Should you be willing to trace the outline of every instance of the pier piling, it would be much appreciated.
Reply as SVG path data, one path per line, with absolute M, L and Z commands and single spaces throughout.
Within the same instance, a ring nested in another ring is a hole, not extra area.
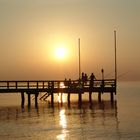
M 110 99 L 112 103 L 114 100 L 114 95 L 112 91 L 110 94 Z
M 67 98 L 68 104 L 70 104 L 70 93 L 68 93 Z
M 37 93 L 39 92 L 35 93 L 35 108 L 39 107 L 38 106 L 38 99 L 37 101 L 39 93 Z
M 81 102 L 82 101 L 82 97 L 80 92 L 78 95 L 78 101 Z
M 91 104 L 92 100 L 92 92 L 89 92 L 89 101 Z
M 26 93 L 28 94 L 28 108 L 30 108 L 31 104 L 31 94 L 30 93 Z
M 21 92 L 21 107 L 24 108 L 25 99 L 24 94 L 24 92 Z
M 51 107 L 54 107 L 54 96 L 52 92 L 51 95 Z
M 98 101 L 101 102 L 101 92 L 99 92 L 98 95 Z

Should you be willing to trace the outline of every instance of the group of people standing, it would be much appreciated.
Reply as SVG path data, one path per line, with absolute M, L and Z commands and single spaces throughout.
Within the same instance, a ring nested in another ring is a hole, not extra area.
M 89 82 L 90 87 L 94 87 L 95 85 L 94 84 L 95 82 L 93 81 L 97 80 L 94 74 L 95 73 L 90 73 L 92 74 L 88 77 L 89 76 L 85 73 L 83 71 L 81 77 L 80 82 L 81 80 L 83 85 L 84 85 L 88 84 L 86 83 Z M 76 83 L 72 81 L 70 80 L 72 79 L 67 80 L 65 77 L 65 80 L 64 85 L 70 87 L 74 86 Z
M 85 83 L 89 80 L 90 80 L 90 83 L 93 83 L 94 80 L 96 80 L 96 78 L 94 74 L 92 72 L 91 74 L 89 78 L 88 78 L 87 74 L 86 74 L 82 72 L 82 82 Z
M 90 88 L 93 88 L 94 87 L 96 82 L 94 81 L 97 80 L 94 74 L 95 73 L 90 73 L 92 74 L 88 77 L 89 76 L 85 73 L 83 71 L 80 79 L 79 80 L 81 86 L 81 81 L 83 86 L 88 84 L 86 83 L 89 83 Z M 77 82 L 76 84 L 73 80 L 72 82 L 70 78 L 68 81 L 65 77 L 65 80 L 64 85 L 69 87 L 73 87 L 77 86 Z M 104 69 L 101 69 L 102 75 L 102 80 L 101 87 L 104 87 L 105 86 L 104 79 Z

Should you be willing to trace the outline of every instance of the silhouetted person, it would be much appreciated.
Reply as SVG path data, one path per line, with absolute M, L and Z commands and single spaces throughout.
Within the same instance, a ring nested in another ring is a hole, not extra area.
M 84 79 L 84 72 L 82 72 L 82 82 Z
M 102 85 L 101 83 L 102 91 L 105 85 L 104 80 L 104 69 L 101 69 L 102 77 Z
M 66 78 L 65 77 L 64 85 L 67 86 L 68 86 L 68 83 Z
M 90 77 L 91 82 L 92 81 L 96 79 L 95 75 L 92 73 Z
M 86 84 L 86 83 L 88 79 L 88 77 L 86 73 L 85 75 L 82 71 L 82 81 L 83 85 Z
M 69 79 L 68 84 L 68 88 L 71 88 L 71 79 Z
M 86 73 L 84 76 L 85 85 L 87 83 L 88 77 Z
M 84 77 L 85 79 L 86 82 L 88 79 L 88 77 L 86 73 Z
M 90 87 L 93 87 L 94 85 L 94 81 L 96 78 L 94 74 L 92 73 L 90 77 Z
M 82 73 L 82 82 L 84 85 L 85 81 L 85 76 L 83 72 Z

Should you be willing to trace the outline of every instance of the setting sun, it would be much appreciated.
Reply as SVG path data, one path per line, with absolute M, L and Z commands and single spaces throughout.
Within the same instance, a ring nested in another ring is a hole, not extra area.
M 62 59 L 60 60 L 65 59 L 66 59 L 67 54 L 67 50 L 65 45 L 63 44 L 58 44 L 55 49 L 55 57 L 58 59 Z
M 69 41 L 66 41 L 66 38 L 65 40 L 64 38 L 65 41 L 56 39 L 54 39 L 47 45 L 51 47 L 48 48 L 48 50 L 44 51 L 44 57 L 45 55 L 44 59 L 46 59 L 46 52 L 48 57 L 49 55 L 50 62 L 52 62 L 52 61 L 56 63 L 54 64 L 61 64 L 62 62 L 62 64 L 66 63 L 64 64 L 68 63 L 67 64 L 74 61 L 72 60 L 75 58 L 75 54 L 71 52 L 73 52 L 74 45 Z
M 58 59 L 64 59 L 66 55 L 66 49 L 63 47 L 58 47 L 57 49 L 56 47 L 55 54 Z

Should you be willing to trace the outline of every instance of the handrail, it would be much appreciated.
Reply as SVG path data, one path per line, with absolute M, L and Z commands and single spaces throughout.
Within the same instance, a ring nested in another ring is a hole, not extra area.
M 0 89 L 23 89 L 21 88 L 26 89 L 33 89 L 31 88 L 37 89 L 54 88 L 68 88 L 70 86 L 76 88 L 80 84 L 84 87 L 88 87 L 92 86 L 90 84 L 91 81 L 89 80 L 88 80 L 85 82 L 77 80 L 49 80 L 50 81 L 44 80 L 45 81 L 41 80 L 34 80 L 36 81 L 30 80 L 32 81 L 26 80 L 28 81 L 24 80 L 19 80 L 21 81 L 14 80 L 10 80 L 12 81 L 0 81 Z M 98 86 L 100 86 L 104 84 L 104 86 L 115 86 L 116 82 L 115 79 L 108 79 L 100 80 L 101 79 L 92 81 L 94 83 L 93 86 L 97 87 Z M 62 86 L 63 85 L 65 86 Z

